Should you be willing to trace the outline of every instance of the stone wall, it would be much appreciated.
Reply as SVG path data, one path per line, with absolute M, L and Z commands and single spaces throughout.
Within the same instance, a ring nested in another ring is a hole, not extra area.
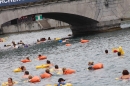
M 39 21 L 35 21 L 25 22 L 20 24 L 14 25 L 3 26 L 2 28 L 3 32 L 1 33 L 11 33 L 24 32 L 31 31 L 42 30 L 47 29 L 60 27 L 69 26 L 69 24 L 59 21 L 51 19 L 46 19 Z
M 57 27 L 55 28 L 60 27 L 68 26 L 70 25 L 64 22 L 60 21 L 59 21 L 52 19 L 47 19 L 47 20 L 51 27 Z
M 42 29 L 38 24 L 37 22 L 25 22 L 27 23 L 23 23 L 16 25 L 11 25 L 2 27 L 3 31 L 3 33 L 9 33 L 22 32 L 28 31 L 41 30 Z

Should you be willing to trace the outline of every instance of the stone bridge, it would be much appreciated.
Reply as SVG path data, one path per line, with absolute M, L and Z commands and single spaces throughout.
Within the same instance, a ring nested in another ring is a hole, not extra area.
M 66 2 L 54 3 L 46 5 L 41 4 L 36 6 L 27 6 L 20 8 L 15 8 L 11 9 L 1 10 L 0 15 L 0 25 L 1 25 L 6 22 L 14 19 L 19 18 L 22 16 L 30 15 L 35 14 L 42 14 L 43 16 L 44 17 L 59 20 L 67 23 L 71 25 L 71 28 L 74 36 L 78 35 L 85 34 L 91 31 L 95 31 L 99 30 L 95 27 L 97 27 L 97 23 L 100 22 L 114 20 L 125 18 L 129 18 L 130 16 L 130 0 L 77 0 L 79 1 Z

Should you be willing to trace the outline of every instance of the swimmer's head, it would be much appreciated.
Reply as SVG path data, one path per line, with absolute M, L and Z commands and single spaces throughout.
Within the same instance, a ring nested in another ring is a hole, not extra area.
M 94 65 L 94 62 L 88 62 L 88 65 Z
M 45 70 L 46 73 L 50 73 L 50 70 L 48 69 Z
M 30 74 L 28 77 L 28 79 L 32 79 L 33 78 Z
M 66 69 L 67 68 L 62 68 L 63 73 Z
M 55 69 L 58 69 L 59 68 L 58 65 L 55 65 Z
M 108 54 L 108 50 L 105 50 L 105 53 Z
M 128 70 L 123 70 L 122 75 L 129 75 L 129 74 Z
M 8 78 L 8 82 L 11 83 L 9 82 L 13 82 L 12 78 Z
M 117 56 L 121 56 L 121 52 L 116 53 L 119 55 Z
M 25 66 L 21 66 L 21 70 L 24 71 L 26 70 Z
M 88 67 L 88 70 L 93 70 L 93 67 Z
M 29 57 L 26 57 L 26 59 L 30 60 Z
M 48 64 L 52 63 L 48 60 L 45 62 Z
M 6 45 L 3 46 L 6 47 Z
M 26 75 L 29 75 L 29 72 L 27 71 L 26 70 L 24 74 Z
M 37 55 L 40 57 L 41 55 L 42 54 Z

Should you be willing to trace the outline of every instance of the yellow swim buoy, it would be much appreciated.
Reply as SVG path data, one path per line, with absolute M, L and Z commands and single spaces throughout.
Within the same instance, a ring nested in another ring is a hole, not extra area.
M 57 84 L 52 85 L 50 84 L 45 85 L 48 86 L 57 86 Z
M 15 72 L 21 72 L 22 71 L 21 68 L 17 68 L 17 69 L 12 70 Z
M 43 64 L 43 65 L 36 66 L 36 69 L 47 68 L 49 66 L 47 64 Z
M 55 38 L 56 41 L 60 40 L 62 38 Z
M 125 52 L 124 51 L 120 45 L 119 47 L 119 53 L 120 51 L 121 55 L 124 55 Z

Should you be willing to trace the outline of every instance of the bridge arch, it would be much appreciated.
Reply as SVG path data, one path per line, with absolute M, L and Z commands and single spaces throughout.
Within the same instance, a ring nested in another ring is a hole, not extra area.
M 75 33 L 75 29 L 82 29 L 78 27 L 81 27 L 86 28 L 86 26 L 88 26 L 95 25 L 99 22 L 93 19 L 89 18 L 79 15 L 67 13 L 53 12 L 48 12 L 46 13 L 40 13 L 28 15 L 23 15 L 25 16 L 29 16 L 33 15 L 42 14 L 43 17 L 57 20 L 62 21 L 69 24 L 71 26 L 71 30 L 72 30 L 73 35 L 77 35 L 73 33 L 74 31 Z M 92 29 L 90 28 L 89 28 L 88 27 L 88 31 L 91 31 L 89 29 Z M 15 20 L 18 19 L 17 17 Z

